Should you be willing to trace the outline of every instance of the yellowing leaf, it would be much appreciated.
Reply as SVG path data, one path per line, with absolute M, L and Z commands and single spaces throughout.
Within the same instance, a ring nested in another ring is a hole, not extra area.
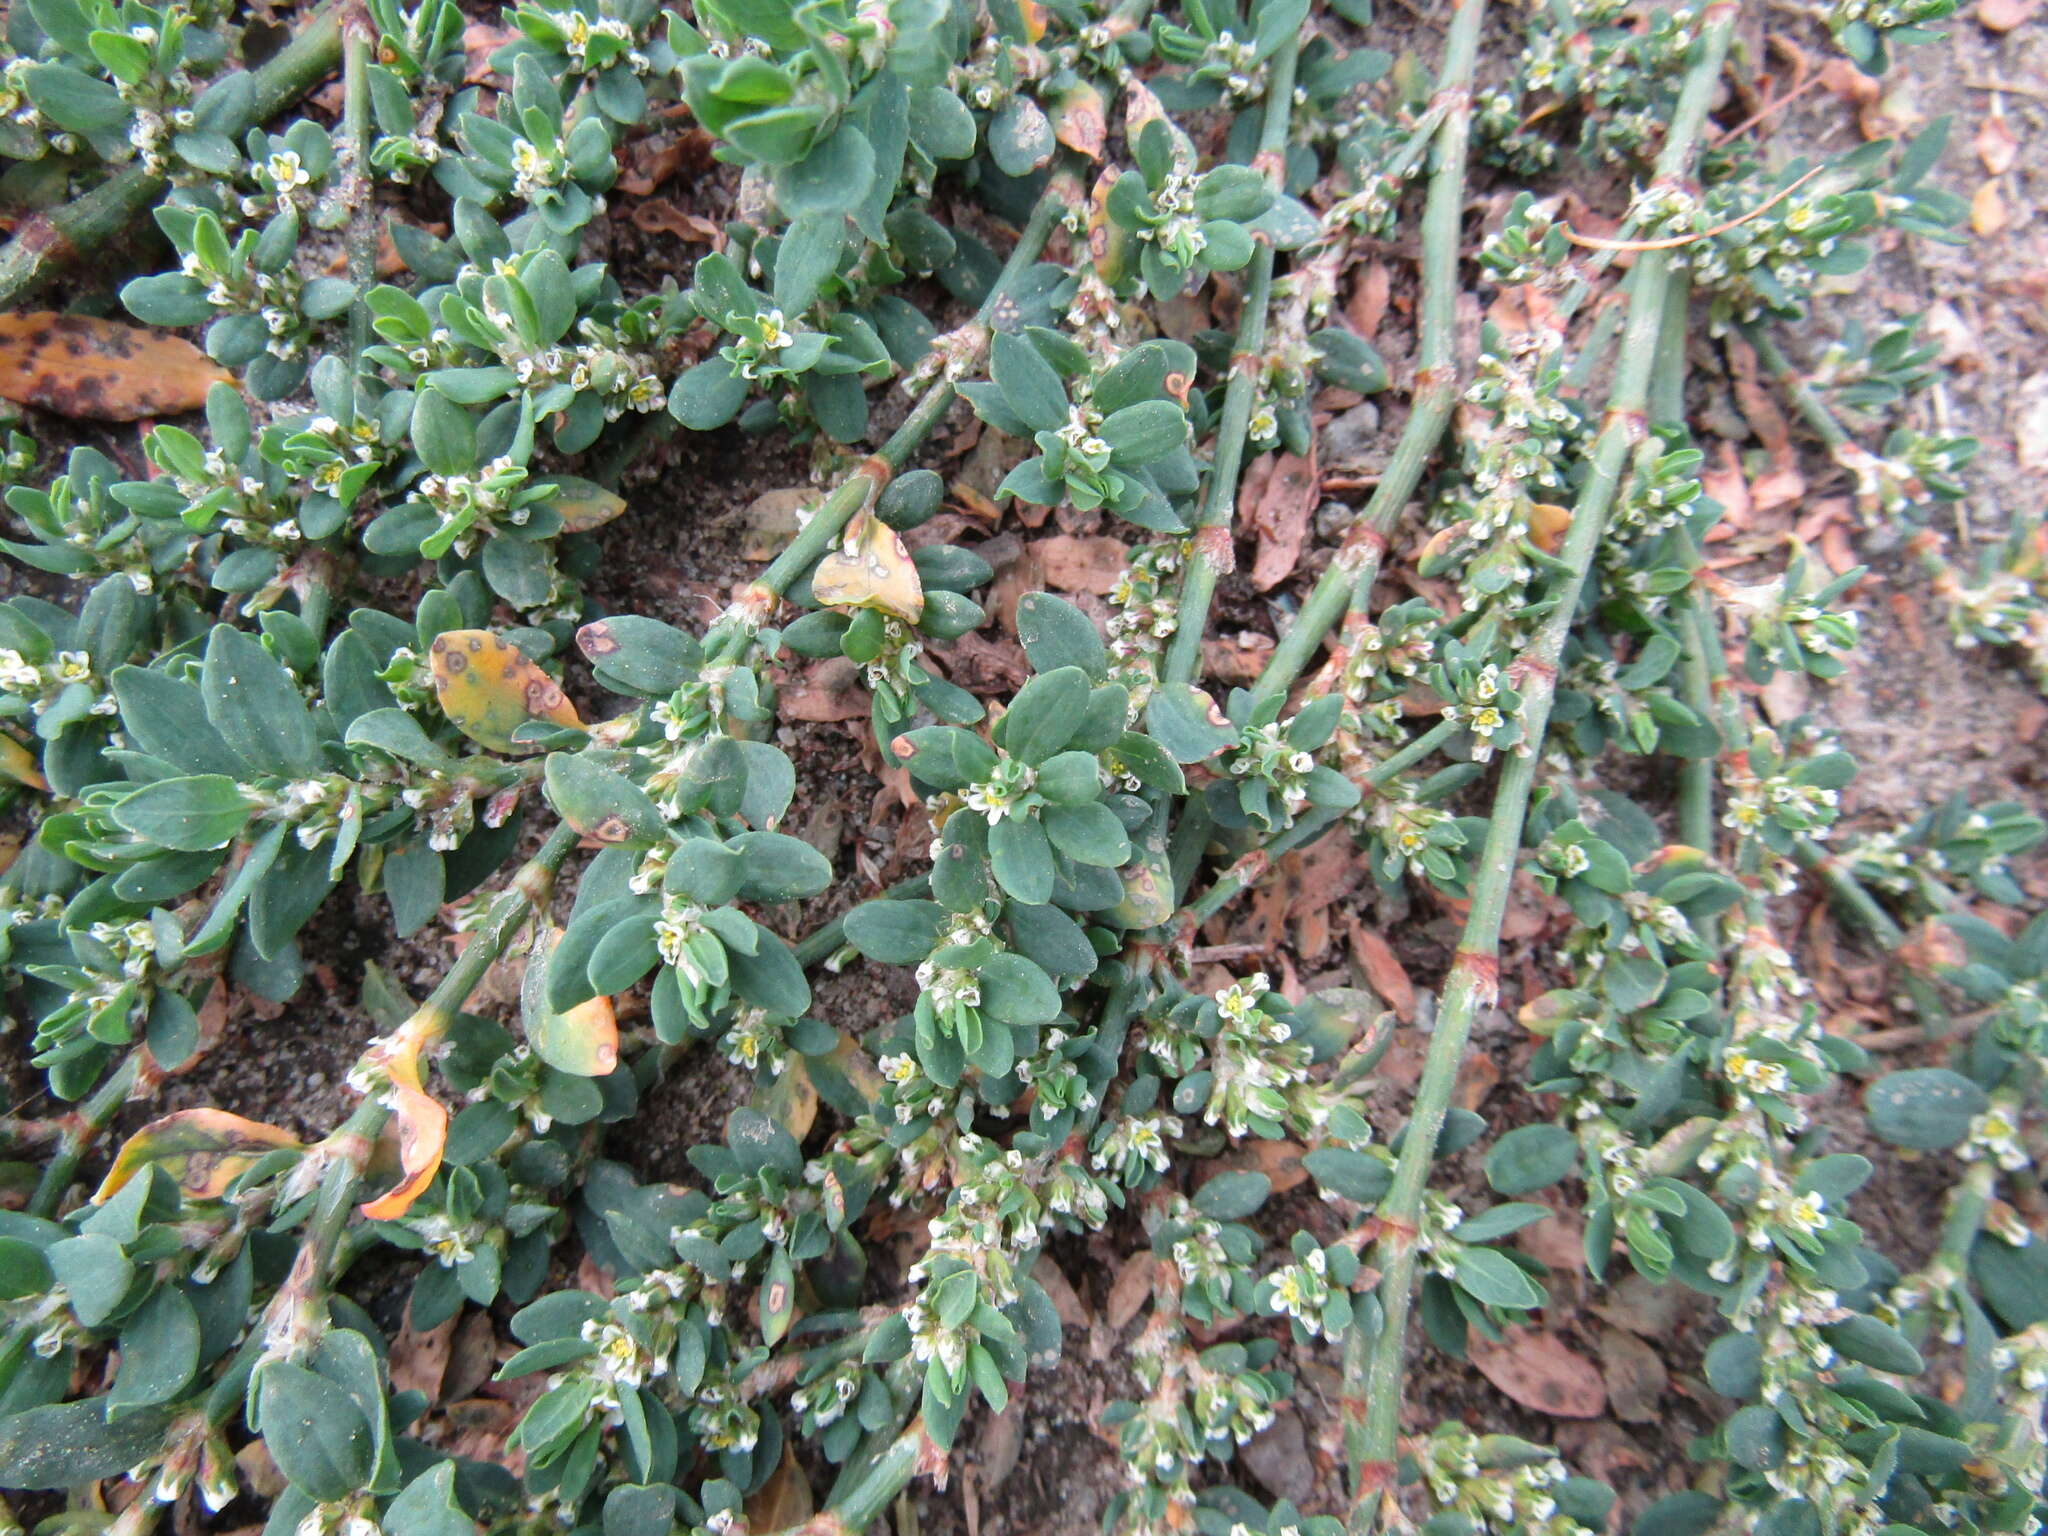
M 104 1180 L 92 1198 L 95 1204 L 104 1203 L 145 1167 L 154 1164 L 172 1176 L 188 1196 L 199 1199 L 218 1198 L 236 1177 L 265 1153 L 280 1148 L 298 1148 L 302 1145 L 292 1134 L 277 1127 L 210 1107 L 176 1112 L 146 1124 L 123 1144 Z
M 432 1181 L 441 1163 L 447 1137 L 449 1118 L 447 1109 L 417 1086 L 394 1080 L 389 1092 L 397 1140 L 401 1175 L 400 1182 L 385 1194 L 360 1206 L 362 1216 L 377 1220 L 394 1220 L 404 1215 Z
M 561 477 L 549 504 L 562 517 L 565 532 L 585 532 L 609 523 L 625 511 L 627 504 L 623 497 L 590 481 L 572 477 Z
M 1570 508 L 1552 504 L 1534 503 L 1531 508 L 1530 525 L 1530 538 L 1534 544 L 1548 554 L 1555 555 L 1562 543 L 1571 521 Z
M 1999 233 L 2007 226 L 2009 218 L 1997 179 L 1988 179 L 1981 184 L 1971 199 L 1970 223 L 1973 230 L 1978 236 L 1987 237 Z
M 512 644 L 485 630 L 443 632 L 431 645 L 431 665 L 437 697 L 448 718 L 471 739 L 497 752 L 522 752 L 535 750 L 530 744 L 513 742 L 512 732 L 530 720 L 544 720 L 561 726 L 581 727 L 582 721 L 558 684 Z
M 793 1053 L 787 1057 L 781 1070 L 770 1084 L 753 1095 L 754 1105 L 801 1143 L 815 1122 L 820 1096 L 811 1079 L 803 1058 Z
M 556 1011 L 548 1003 L 548 974 L 550 958 L 563 933 L 554 927 L 537 937 L 529 952 L 521 989 L 521 1020 L 530 1046 L 541 1061 L 557 1070 L 576 1076 L 603 1077 L 615 1069 L 618 1061 L 618 1028 L 611 999 L 600 995 L 564 1011 Z
M 1077 83 L 1053 104 L 1051 115 L 1056 139 L 1065 146 L 1092 159 L 1101 160 L 1106 136 L 1106 117 L 1102 94 L 1090 84 Z
M 212 384 L 232 381 L 232 375 L 182 337 L 120 322 L 45 312 L 0 315 L 0 397 L 74 418 L 121 422 L 200 409 Z
M 871 607 L 913 624 L 921 617 L 925 603 L 921 582 L 908 550 L 897 532 L 879 519 L 863 511 L 849 527 L 840 548 L 824 556 L 812 578 L 813 593 L 821 604 L 836 607 Z
M 1044 5 L 1038 0 L 1020 0 L 1019 11 L 1024 24 L 1027 40 L 1034 45 L 1043 38 L 1047 30 L 1048 14 Z
M 47 791 L 50 785 L 41 771 L 36 754 L 11 736 L 0 731 L 0 775 L 16 783 L 41 791 Z

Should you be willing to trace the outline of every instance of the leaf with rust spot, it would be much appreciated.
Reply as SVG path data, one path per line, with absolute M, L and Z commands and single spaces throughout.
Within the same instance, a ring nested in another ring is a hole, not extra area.
M 108 421 L 131 421 L 147 417 L 175 415 L 199 409 L 214 383 L 233 383 L 233 376 L 182 337 L 120 322 L 44 312 L 0 315 L 0 397 L 74 418 Z
M 581 727 L 582 721 L 558 683 L 510 643 L 484 630 L 444 631 L 431 645 L 431 667 L 438 701 L 451 722 L 479 744 L 498 752 L 534 751 L 533 745 L 513 741 L 513 732 L 531 719 L 569 727 Z
M 821 605 L 844 608 L 871 607 L 914 625 L 922 615 L 925 603 L 921 580 L 909 552 L 899 534 L 880 519 L 864 512 L 850 526 L 840 547 L 822 558 L 812 577 L 812 592 Z
M 187 1195 L 196 1199 L 218 1199 L 237 1176 L 267 1152 L 281 1148 L 298 1148 L 302 1145 L 289 1131 L 211 1107 L 174 1112 L 147 1124 L 124 1143 L 92 1201 L 104 1204 L 146 1166 L 156 1165 L 172 1176 Z

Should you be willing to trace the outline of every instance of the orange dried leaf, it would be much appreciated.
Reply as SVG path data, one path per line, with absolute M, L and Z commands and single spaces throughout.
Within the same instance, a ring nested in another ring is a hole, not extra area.
M 525 752 L 535 748 L 513 740 L 512 732 L 530 720 L 542 720 L 568 727 L 581 727 L 580 718 L 558 684 L 512 644 L 483 630 L 445 631 L 431 646 L 431 665 L 438 701 L 451 722 L 477 743 L 498 752 Z
M 1980 0 L 1977 11 L 1977 18 L 1980 24 L 1989 31 L 2002 34 L 2012 31 L 2025 22 L 2039 6 L 2041 0 Z
M 174 1178 L 187 1195 L 199 1199 L 218 1198 L 241 1172 L 269 1151 L 302 1146 L 292 1134 L 280 1128 L 217 1109 L 201 1108 L 176 1112 L 146 1124 L 124 1143 L 101 1185 L 92 1198 L 95 1205 L 107 1201 L 147 1165 L 159 1165 Z
M 1531 508 L 1530 523 L 1530 537 L 1532 542 L 1547 554 L 1557 554 L 1571 521 L 1571 510 L 1561 505 L 1534 503 Z
M 450 1119 L 446 1108 L 418 1087 L 395 1081 L 389 1091 L 401 1170 L 401 1181 L 385 1194 L 360 1206 L 362 1216 L 372 1220 L 395 1220 L 404 1215 L 432 1181 L 441 1164 Z
M 848 529 L 840 547 L 827 554 L 819 563 L 812 578 L 813 594 L 822 605 L 845 608 L 872 607 L 914 625 L 922 615 L 925 602 L 920 577 L 899 534 L 880 519 L 863 511 Z
M 1989 237 L 2002 231 L 2010 220 L 1996 179 L 1988 179 L 1980 185 L 1971 200 L 1970 222 L 1973 232 L 1982 237 Z
M 121 422 L 200 409 L 212 384 L 231 383 L 233 376 L 180 336 L 120 322 L 42 312 L 0 315 L 0 397 L 74 418 Z

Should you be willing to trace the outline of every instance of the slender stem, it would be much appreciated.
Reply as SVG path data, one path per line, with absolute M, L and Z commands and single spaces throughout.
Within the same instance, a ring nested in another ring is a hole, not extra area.
M 1200 675 L 1202 642 L 1218 580 L 1234 563 L 1232 531 L 1249 425 L 1264 370 L 1268 316 L 1277 254 L 1271 242 L 1261 237 L 1244 295 L 1206 493 L 1196 520 L 1178 599 L 1176 627 L 1161 665 L 1161 681 L 1168 686 L 1193 682 Z M 1285 42 L 1270 60 L 1262 130 L 1254 161 L 1277 191 L 1283 190 L 1285 149 L 1291 118 L 1299 35 Z
M 45 1218 L 56 1216 L 83 1157 L 126 1102 L 139 1077 L 146 1047 L 136 1046 L 79 1109 L 64 1118 L 60 1143 L 45 1165 L 28 1207 L 28 1215 Z
M 1645 433 L 1644 419 L 1671 269 L 1669 251 L 1639 253 L 1615 384 L 1574 510 L 1561 559 L 1568 570 L 1530 647 L 1514 666 L 1522 695 L 1523 747 L 1507 763 L 1495 796 L 1486 842 L 1477 862 L 1468 917 L 1444 994 L 1390 1190 L 1378 1208 L 1382 1235 L 1374 1254 L 1381 1316 L 1376 1333 L 1356 1326 L 1347 1342 L 1343 1403 L 1346 1448 L 1353 1475 L 1352 1532 L 1371 1532 L 1394 1488 L 1408 1324 L 1418 1259 L 1418 1222 L 1430 1168 L 1475 1017 L 1497 997 L 1500 931 L 1557 683 L 1557 667 L 1625 465 Z M 1740 8 L 1725 1 L 1710 6 L 1656 165 L 1656 184 L 1677 185 L 1687 178 Z
M 1389 536 L 1431 460 L 1457 402 L 1459 387 L 1455 357 L 1455 313 L 1469 137 L 1472 80 L 1486 0 L 1455 0 L 1436 96 L 1443 109 L 1436 131 L 1436 159 L 1430 177 L 1422 225 L 1421 285 L 1416 383 L 1409 419 L 1369 504 L 1274 650 L 1252 691 L 1255 704 L 1285 692 L 1347 608 L 1368 601 Z
M 1742 328 L 1744 336 L 1757 353 L 1759 359 L 1808 425 L 1831 452 L 1853 444 L 1853 439 L 1818 393 L 1796 370 L 1768 329 L 1760 325 L 1747 325 Z
M 765 617 L 789 586 L 825 553 L 851 521 L 914 454 L 957 397 L 952 371 L 973 369 L 988 346 L 991 325 L 1016 284 L 1040 256 L 1051 233 L 1078 195 L 1078 180 L 1064 167 L 1054 172 L 1003 268 L 990 288 L 967 333 L 974 339 L 971 351 L 949 361 L 948 370 L 932 383 L 878 452 L 829 495 L 802 530 L 750 586 L 747 601 Z
M 165 178 L 133 165 L 66 205 L 27 220 L 0 252 L 0 308 L 16 307 L 79 255 L 116 246 L 128 227 L 165 188 Z M 246 118 L 217 125 L 229 138 L 239 140 L 251 126 L 263 122 L 298 99 L 332 71 L 339 57 L 339 9 L 332 4 L 317 12 L 295 38 L 252 75 L 251 108 Z
M 371 319 L 366 297 L 375 282 L 378 233 L 374 183 L 370 162 L 371 109 L 368 70 L 375 41 L 373 23 L 359 0 L 351 0 L 343 23 L 344 95 L 343 132 L 347 168 L 342 191 L 349 218 L 345 241 L 349 278 L 355 292 L 348 320 L 350 384 L 355 415 L 359 421 L 367 414 L 368 401 L 363 382 L 363 357 L 370 343 Z

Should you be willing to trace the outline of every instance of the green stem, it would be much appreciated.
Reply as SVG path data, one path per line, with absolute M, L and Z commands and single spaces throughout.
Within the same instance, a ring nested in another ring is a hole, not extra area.
M 1285 692 L 1347 609 L 1368 600 L 1390 534 L 1417 486 L 1448 424 L 1460 392 L 1455 356 L 1455 314 L 1469 138 L 1471 88 L 1486 0 L 1458 0 L 1450 20 L 1436 96 L 1443 109 L 1436 133 L 1436 159 L 1430 178 L 1422 224 L 1421 286 L 1416 381 L 1410 416 L 1383 475 L 1361 517 L 1276 646 L 1252 692 L 1255 705 Z
M 78 255 L 116 247 L 132 223 L 165 188 L 165 178 L 132 165 L 66 205 L 26 221 L 0 252 L 0 309 L 18 306 Z M 251 108 L 246 118 L 217 125 L 230 138 L 239 141 L 250 127 L 263 122 L 300 98 L 334 69 L 339 57 L 339 11 L 331 4 L 315 14 L 294 40 L 252 75 Z
M 1161 665 L 1161 682 L 1168 686 L 1192 683 L 1201 672 L 1201 646 L 1219 577 L 1233 565 L 1232 529 L 1249 426 L 1264 371 L 1268 316 L 1277 254 L 1270 241 L 1261 238 L 1246 285 L 1204 501 L 1195 523 L 1177 604 L 1176 627 Z M 1285 149 L 1291 120 L 1299 35 L 1285 42 L 1270 59 L 1264 119 L 1254 165 L 1262 167 L 1270 184 L 1283 191 Z
M 1355 1534 L 1373 1531 L 1395 1486 L 1408 1324 L 1418 1261 L 1418 1225 L 1431 1163 L 1476 1015 L 1497 998 L 1500 930 L 1557 685 L 1557 668 L 1625 466 L 1645 434 L 1644 420 L 1672 266 L 1669 251 L 1639 252 L 1618 370 L 1604 423 L 1591 449 L 1589 471 L 1575 503 L 1562 558 L 1569 573 L 1560 577 L 1552 605 L 1526 654 L 1516 663 L 1525 741 L 1502 773 L 1473 883 L 1469 913 L 1447 983 L 1389 1192 L 1378 1207 L 1382 1232 L 1371 1266 L 1380 1272 L 1378 1329 L 1354 1327 L 1347 1341 L 1343 1407 L 1346 1448 L 1354 1485 L 1350 1527 Z M 1676 185 L 1686 181 L 1740 8 L 1725 0 L 1710 7 L 1656 164 L 1655 184 Z
M 918 449 L 955 400 L 956 390 L 950 370 L 929 386 L 908 415 L 874 457 L 834 490 L 796 537 L 750 587 L 750 601 L 766 615 L 792 583 L 822 557 L 847 526 Z M 990 329 L 1000 307 L 1025 272 L 1037 261 L 1052 231 L 1069 208 L 1079 186 L 1070 170 L 1057 169 L 1037 202 L 1008 259 L 986 295 L 971 328 L 980 334 L 972 355 L 957 360 L 957 367 L 971 370 L 987 347 Z
M 1742 327 L 1742 334 L 1756 352 L 1759 359 L 1808 425 L 1831 452 L 1853 444 L 1853 439 L 1818 393 L 1796 370 L 1768 329 L 1758 323 Z
M 130 1051 L 117 1068 L 73 1114 L 65 1117 L 59 1145 L 46 1164 L 28 1207 L 28 1215 L 47 1219 L 56 1217 L 81 1160 L 126 1102 L 138 1079 L 146 1048 L 138 1045 Z
M 351 0 L 343 25 L 344 73 L 343 136 L 347 168 L 342 191 L 349 218 L 345 239 L 348 275 L 355 292 L 349 311 L 348 334 L 351 391 L 356 420 L 366 416 L 369 402 L 363 384 L 363 358 L 371 339 L 371 318 L 366 297 L 375 282 L 378 235 L 374 182 L 370 162 L 372 122 L 368 70 L 375 41 L 373 23 L 359 0 Z

